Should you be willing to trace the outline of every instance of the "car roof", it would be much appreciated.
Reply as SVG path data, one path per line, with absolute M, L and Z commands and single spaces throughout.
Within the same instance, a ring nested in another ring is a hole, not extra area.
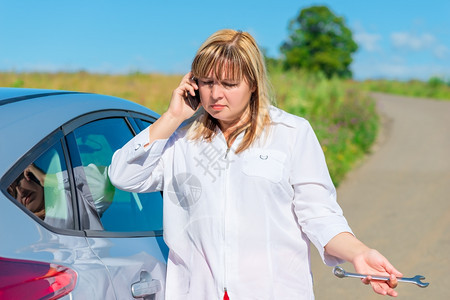
M 0 88 L 0 177 L 19 159 L 35 145 L 55 130 L 76 117 L 92 112 L 108 110 L 122 110 L 141 113 L 157 118 L 158 114 L 143 106 L 133 102 L 116 97 L 96 94 L 67 91 L 35 89 L 13 88 Z
M 22 97 L 31 96 L 35 96 L 40 94 L 59 93 L 75 93 L 70 91 L 57 90 L 41 89 L 19 88 L 2 88 L 4 87 L 0 88 L 1 91 L 0 96 L 0 105 L 2 105 L 8 102 L 12 99 Z

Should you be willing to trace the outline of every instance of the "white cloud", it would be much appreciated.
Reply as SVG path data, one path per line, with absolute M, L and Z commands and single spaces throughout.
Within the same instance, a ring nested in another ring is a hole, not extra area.
M 415 35 L 407 32 L 395 32 L 390 35 L 391 41 L 395 48 L 402 48 L 408 50 L 416 50 L 416 51 L 425 49 L 429 48 L 433 44 L 435 44 L 436 40 L 434 36 L 430 34 Z
M 443 45 L 437 45 L 433 50 L 433 54 L 434 54 L 436 58 L 441 59 L 446 59 L 450 54 L 450 49 Z
M 370 52 L 375 52 L 379 50 L 380 50 L 380 48 L 378 44 L 378 41 L 380 41 L 382 37 L 378 34 L 372 34 L 365 32 L 359 32 L 354 34 L 354 38 L 358 45 L 359 45 L 366 50 Z
M 354 32 L 353 37 L 357 44 L 363 49 L 368 51 L 369 52 L 376 52 L 382 49 L 381 48 L 378 44 L 382 39 L 382 37 L 380 34 L 372 33 L 368 33 L 364 28 L 360 22 L 355 22 L 357 23 L 353 24 Z
M 393 46 L 398 50 L 411 51 L 430 51 L 433 56 L 439 60 L 443 60 L 447 58 L 450 54 L 450 49 L 446 46 L 440 43 L 439 42 L 434 35 L 427 33 L 420 35 L 413 34 L 408 32 L 395 32 L 390 35 L 390 39 Z

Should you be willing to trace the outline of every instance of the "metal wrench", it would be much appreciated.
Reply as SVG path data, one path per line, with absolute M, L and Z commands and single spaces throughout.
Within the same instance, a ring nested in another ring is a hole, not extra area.
M 406 282 L 415 284 L 423 288 L 427 287 L 430 283 L 420 281 L 425 279 L 425 277 L 421 275 L 417 275 L 415 276 L 410 278 L 404 277 L 399 277 L 397 278 L 398 282 Z M 346 272 L 342 267 L 336 266 L 333 270 L 334 275 L 340 278 L 348 277 L 355 278 L 365 278 L 369 275 L 362 275 L 364 274 Z M 388 281 L 389 277 L 373 275 L 370 275 L 371 276 L 373 280 Z

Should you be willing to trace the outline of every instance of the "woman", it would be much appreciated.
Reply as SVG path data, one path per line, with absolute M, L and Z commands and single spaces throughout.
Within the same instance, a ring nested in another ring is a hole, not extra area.
M 305 119 L 291 115 L 270 105 L 269 88 L 263 57 L 254 39 L 247 33 L 231 30 L 220 30 L 209 37 L 199 49 L 192 63 L 192 71 L 184 76 L 179 86 L 174 90 L 168 110 L 152 125 L 129 142 L 114 155 L 109 174 L 113 184 L 124 190 L 136 192 L 164 191 L 164 238 L 170 250 L 167 271 L 166 296 L 170 299 L 313 299 L 313 286 L 310 272 L 309 249 L 311 242 L 316 246 L 326 264 L 335 265 L 345 260 L 352 262 L 359 273 L 390 275 L 390 282 L 372 281 L 369 276 L 362 281 L 372 285 L 375 292 L 395 296 L 396 277 L 402 276 L 382 255 L 366 246 L 354 237 L 336 201 L 336 193 L 328 172 L 322 150 L 309 124 Z M 188 94 L 194 97 L 197 90 L 201 99 L 198 107 L 189 105 Z

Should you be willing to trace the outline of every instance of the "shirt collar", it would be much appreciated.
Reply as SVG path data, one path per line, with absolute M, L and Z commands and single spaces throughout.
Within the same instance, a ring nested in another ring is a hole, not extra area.
M 277 124 L 282 124 L 291 127 L 296 127 L 295 116 L 284 111 L 276 107 L 272 106 L 270 106 L 269 111 L 270 119 L 271 117 L 271 122 Z

